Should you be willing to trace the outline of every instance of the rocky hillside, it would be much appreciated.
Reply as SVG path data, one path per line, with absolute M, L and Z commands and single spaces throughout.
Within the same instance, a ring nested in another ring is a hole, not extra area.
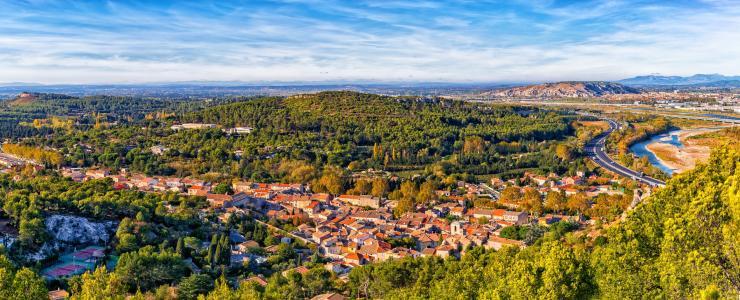
M 92 222 L 87 219 L 82 217 L 61 215 L 52 215 L 45 220 L 46 229 L 56 241 L 72 244 L 104 244 L 108 242 L 110 237 L 108 233 L 115 229 L 115 225 L 112 221 L 101 223 Z
M 510 88 L 506 89 L 498 90 L 486 93 L 487 96 L 502 97 L 533 98 L 581 98 L 598 97 L 610 95 L 625 94 L 640 94 L 639 90 L 618 83 L 606 82 L 558 82 L 556 83 L 549 83 Z
M 38 97 L 38 95 L 33 93 L 30 93 L 24 92 L 19 94 L 16 98 L 9 103 L 12 106 L 20 106 L 30 104 L 34 102 Z
M 94 222 L 82 217 L 65 215 L 51 215 L 45 219 L 45 227 L 50 239 L 43 244 L 37 251 L 26 254 L 24 257 L 30 261 L 36 261 L 43 260 L 65 249 L 69 249 L 73 247 L 87 245 L 106 245 L 110 240 L 112 234 L 114 234 L 117 227 L 117 223 L 112 221 L 98 222 Z M 15 239 L 5 239 L 4 241 L 0 239 L 7 247 L 11 247 Z

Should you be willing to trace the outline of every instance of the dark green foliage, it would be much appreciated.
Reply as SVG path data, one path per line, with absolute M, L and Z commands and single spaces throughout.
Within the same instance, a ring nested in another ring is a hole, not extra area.
M 233 192 L 231 185 L 227 183 L 221 183 L 212 188 L 212 193 L 221 194 L 232 194 Z
M 171 252 L 155 252 L 152 246 L 148 246 L 142 248 L 137 251 L 125 253 L 121 255 L 114 273 L 118 274 L 130 291 L 136 291 L 137 289 L 148 290 L 156 287 L 162 284 L 172 284 L 188 274 L 188 270 L 179 255 Z
M 561 138 L 569 132 L 569 127 L 560 115 L 537 112 L 525 117 L 512 108 L 497 108 L 446 100 L 435 100 L 423 101 L 349 92 L 324 92 L 318 94 L 279 98 L 267 98 L 215 107 L 187 115 L 181 120 L 192 122 L 216 123 L 226 126 L 248 126 L 256 128 L 255 132 L 236 143 L 237 147 L 248 153 L 262 152 L 254 146 L 274 145 L 297 151 L 285 153 L 278 151 L 279 155 L 297 159 L 313 161 L 318 160 L 337 165 L 346 165 L 353 160 L 367 160 L 365 165 L 384 165 L 387 156 L 390 164 L 395 166 L 426 164 L 434 161 L 441 157 L 462 151 L 462 143 L 466 136 L 476 136 L 492 144 L 502 142 L 555 139 Z M 464 157 L 470 165 L 493 159 L 481 151 Z
M 192 300 L 197 299 L 197 296 L 206 294 L 213 289 L 213 280 L 210 276 L 202 274 L 193 274 L 188 277 L 184 278 L 179 285 L 177 294 L 179 299 L 188 300 Z
M 410 249 L 415 249 L 416 245 L 416 241 L 411 237 L 405 237 L 403 238 L 389 238 L 384 241 L 388 242 L 392 247 L 404 247 Z

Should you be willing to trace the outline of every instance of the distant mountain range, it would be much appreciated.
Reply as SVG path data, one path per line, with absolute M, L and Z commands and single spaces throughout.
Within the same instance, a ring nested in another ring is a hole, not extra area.
M 541 98 L 585 98 L 619 94 L 639 94 L 640 90 L 617 83 L 597 81 L 574 81 L 572 82 L 564 82 L 548 83 L 501 89 L 485 93 L 483 94 L 489 96 L 504 97 Z
M 649 75 L 639 76 L 618 81 L 620 83 L 633 86 L 697 86 L 720 87 L 740 87 L 740 76 L 727 76 L 719 74 L 694 74 L 696 75 L 686 77 L 676 76 Z

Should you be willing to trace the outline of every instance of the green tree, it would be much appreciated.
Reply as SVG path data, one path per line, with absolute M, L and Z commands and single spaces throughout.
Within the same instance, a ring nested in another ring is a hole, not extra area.
M 146 291 L 150 290 L 162 284 L 174 282 L 182 276 L 187 275 L 187 268 L 179 255 L 167 251 L 159 252 L 154 252 L 154 248 L 150 246 L 146 246 L 135 252 L 130 252 L 122 254 L 119 259 L 115 272 L 127 287 L 132 291 L 139 289 Z
M 197 299 L 199 295 L 204 295 L 213 289 L 213 281 L 211 277 L 207 275 L 203 274 L 193 274 L 188 277 L 184 278 L 180 283 L 178 287 L 177 295 L 179 299 L 190 300 Z
M 48 297 L 48 291 L 45 285 L 45 281 L 38 275 L 28 268 L 22 268 L 15 274 L 15 278 L 13 280 L 12 288 L 14 291 L 14 295 L 13 299 L 26 300 L 44 299 Z
M 71 284 L 71 289 L 72 299 L 77 300 L 110 299 L 124 299 L 126 288 L 122 281 L 116 273 L 108 273 L 104 265 L 92 272 L 88 271 L 81 276 L 78 285 Z
M 181 256 L 181 257 L 185 257 L 185 251 L 184 240 L 181 236 L 180 238 L 178 238 L 175 250 L 177 254 Z
M 231 185 L 227 183 L 219 183 L 219 184 L 214 187 L 213 186 L 212 192 L 216 194 L 232 194 L 233 192 Z

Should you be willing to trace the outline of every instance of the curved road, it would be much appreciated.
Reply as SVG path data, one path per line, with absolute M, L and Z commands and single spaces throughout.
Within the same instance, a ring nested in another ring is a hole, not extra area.
M 649 177 L 643 175 L 642 172 L 638 172 L 625 167 L 611 159 L 606 153 L 604 147 L 607 137 L 620 126 L 614 120 L 608 119 L 603 119 L 609 123 L 610 127 L 608 130 L 597 136 L 585 145 L 585 151 L 589 158 L 602 167 L 612 172 L 652 186 L 665 186 L 665 182 Z

